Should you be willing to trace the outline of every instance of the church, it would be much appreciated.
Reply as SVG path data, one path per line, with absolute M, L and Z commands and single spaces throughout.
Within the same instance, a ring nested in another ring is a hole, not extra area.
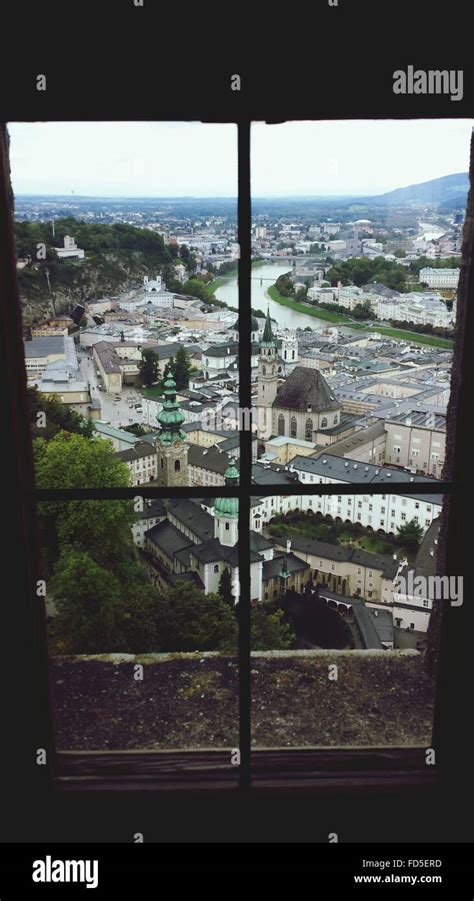
M 209 593 L 218 593 L 221 576 L 225 569 L 229 570 L 233 595 L 236 603 L 240 595 L 238 537 L 239 497 L 224 497 L 213 500 L 171 499 L 164 501 L 157 522 L 148 529 L 135 531 L 136 535 L 143 534 L 143 540 L 136 541 L 142 562 L 153 584 L 164 589 L 175 585 L 180 581 L 192 581 L 199 589 Z M 287 549 L 287 554 L 275 550 L 274 543 L 251 529 L 250 539 L 251 604 L 279 599 L 283 582 L 296 591 L 301 591 L 310 574 L 310 565 Z M 239 472 L 232 457 L 229 462 L 225 475 L 225 484 L 238 490 Z M 141 516 L 145 521 L 151 514 L 146 506 Z
M 319 370 L 295 365 L 282 385 L 279 367 L 279 358 L 276 341 L 273 335 L 270 316 L 268 312 L 260 348 L 257 382 L 257 405 L 259 409 L 259 439 L 266 440 L 273 436 L 284 436 L 313 442 L 318 432 L 333 428 L 340 423 L 342 407 L 339 401 Z

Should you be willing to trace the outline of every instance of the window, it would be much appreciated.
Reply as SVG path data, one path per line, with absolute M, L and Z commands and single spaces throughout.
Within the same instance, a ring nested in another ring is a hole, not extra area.
M 283 414 L 279 414 L 278 419 L 278 434 L 282 437 L 285 433 L 285 418 Z
M 290 437 L 295 438 L 297 437 L 297 422 L 296 417 L 292 416 L 290 420 Z
M 249 482 L 244 486 L 246 487 L 239 488 L 239 498 L 242 504 L 246 498 L 246 491 L 248 495 L 249 487 Z M 273 589 L 270 582 L 270 586 L 271 587 L 264 589 L 264 597 L 268 597 L 268 592 L 273 593 L 273 597 L 277 597 L 279 592 L 278 589 Z M 290 490 L 290 495 L 292 498 L 291 492 L 292 486 L 290 485 L 289 487 L 282 481 L 280 490 L 284 491 Z M 291 420 L 290 431 L 294 430 L 293 429 L 293 420 L 295 423 L 295 432 L 296 430 L 296 420 L 293 416 Z M 348 544 L 352 539 L 352 533 L 350 533 L 348 538 L 345 539 Z M 284 475 L 284 468 L 282 465 L 281 470 L 281 477 L 283 481 Z M 392 517 L 397 520 L 397 528 L 399 524 L 398 519 L 395 515 L 395 510 Z M 227 521 L 225 525 L 225 530 L 228 531 L 229 529 L 229 524 Z M 357 493 L 359 487 L 355 486 L 353 490 Z M 305 577 L 303 573 L 301 576 L 302 584 L 305 578 Z M 219 496 L 214 491 L 213 498 Z M 216 568 L 217 564 L 214 564 L 214 572 L 217 572 Z M 180 557 L 184 557 L 183 553 L 180 551 Z M 361 515 L 358 513 L 358 519 L 361 520 Z M 256 487 L 254 492 L 258 493 L 258 488 Z M 335 567 L 332 563 L 332 571 L 334 571 Z M 414 628 L 414 623 L 409 626 Z M 296 494 L 297 488 L 295 492 L 294 488 L 293 489 L 294 494 Z M 201 566 L 201 573 L 203 572 L 203 568 Z M 365 534 L 364 532 L 364 537 L 368 537 Z M 320 505 L 319 499 L 318 503 L 319 507 Z M 327 505 L 324 509 L 328 509 Z M 298 575 L 298 582 L 300 577 Z M 291 509 L 290 506 L 289 504 L 289 509 Z M 284 540 L 286 541 L 286 536 Z M 395 494 L 395 488 L 394 491 Z M 358 503 L 361 504 L 361 502 Z M 316 514 L 313 515 L 316 516 Z M 219 520 L 216 521 L 219 522 Z M 178 462 L 180 461 L 175 461 Z M 296 511 L 291 511 L 294 512 Z M 402 517 L 403 519 L 403 514 Z M 182 564 L 185 565 L 187 564 Z M 204 579 L 204 574 L 203 577 Z

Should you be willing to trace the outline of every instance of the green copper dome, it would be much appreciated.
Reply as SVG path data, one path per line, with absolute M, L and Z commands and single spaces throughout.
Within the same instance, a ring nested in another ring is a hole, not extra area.
M 162 411 L 158 414 L 157 419 L 161 429 L 158 439 L 161 444 L 173 444 L 176 440 L 183 441 L 186 439 L 186 434 L 182 431 L 181 426 L 185 419 L 184 413 L 180 410 L 179 405 L 176 400 L 176 384 L 169 373 L 164 383 L 164 396 L 165 398 Z
M 237 497 L 226 497 L 224 498 L 216 498 L 214 509 L 215 515 L 224 517 L 237 518 L 239 511 L 239 502 Z M 226 485 L 233 485 L 238 486 L 239 480 L 239 472 L 235 464 L 235 458 L 230 458 L 228 467 L 225 472 L 224 476 Z

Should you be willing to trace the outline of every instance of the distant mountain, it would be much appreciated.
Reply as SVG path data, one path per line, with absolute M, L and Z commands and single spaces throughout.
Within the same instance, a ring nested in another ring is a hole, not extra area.
M 465 206 L 469 187 L 469 177 L 467 172 L 462 172 L 445 176 L 418 184 L 396 189 L 376 197 L 368 198 L 372 203 L 402 204 L 443 204 L 443 208 Z

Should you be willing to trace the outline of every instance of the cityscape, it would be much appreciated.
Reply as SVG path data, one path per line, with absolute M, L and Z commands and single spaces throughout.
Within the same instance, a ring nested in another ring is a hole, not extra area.
M 154 728 L 143 727 L 143 747 L 235 747 L 238 716 L 238 633 L 242 573 L 239 566 L 239 476 L 244 419 L 251 427 L 250 579 L 254 746 L 413 744 L 430 741 L 435 677 L 426 665 L 432 647 L 433 614 L 442 602 L 462 603 L 462 582 L 454 586 L 437 569 L 437 547 L 443 523 L 443 493 L 436 485 L 447 475 L 447 427 L 467 191 L 470 124 L 460 120 L 456 134 L 439 122 L 415 123 L 412 179 L 404 132 L 400 134 L 405 169 L 387 174 L 381 145 L 398 140 L 394 127 L 385 136 L 383 123 L 363 122 L 370 151 L 359 157 L 352 191 L 337 186 L 341 167 L 330 132 L 352 123 L 319 123 L 314 139 L 326 128 L 331 191 L 319 191 L 307 176 L 305 192 L 263 193 L 257 189 L 263 151 L 272 173 L 273 131 L 296 126 L 257 126 L 252 209 L 251 412 L 240 409 L 237 184 L 236 156 L 218 157 L 224 139 L 206 144 L 206 125 L 199 125 L 197 158 L 206 158 L 201 191 L 207 189 L 213 166 L 223 170 L 220 196 L 172 195 L 146 188 L 147 159 L 135 197 L 126 178 L 114 196 L 83 180 L 90 192 L 33 190 L 19 191 L 24 172 L 15 166 L 15 141 L 25 165 L 24 140 L 34 143 L 35 125 L 11 127 L 17 270 L 23 316 L 25 361 L 37 486 L 44 489 L 135 488 L 136 499 L 43 501 L 39 516 L 57 726 L 64 748 L 133 747 L 133 728 L 119 708 L 141 703 L 123 673 L 128 660 L 145 658 L 161 701 Z M 321 700 L 323 674 L 332 663 L 340 666 L 333 701 Z M 435 142 L 439 167 L 417 181 L 421 157 Z M 114 671 L 119 677 L 121 702 L 103 700 Z M 169 489 L 169 498 L 140 498 L 140 488 Z M 186 139 L 169 124 L 158 136 L 162 142 Z M 203 489 L 201 498 L 173 497 L 173 488 Z M 76 712 L 92 704 L 100 714 L 87 723 Z M 107 138 L 93 152 L 107 158 Z M 279 493 L 259 495 L 259 490 L 276 485 Z M 333 703 L 345 712 L 335 723 Z M 236 496 L 217 496 L 223 486 Z M 288 163 L 298 172 L 298 157 Z

